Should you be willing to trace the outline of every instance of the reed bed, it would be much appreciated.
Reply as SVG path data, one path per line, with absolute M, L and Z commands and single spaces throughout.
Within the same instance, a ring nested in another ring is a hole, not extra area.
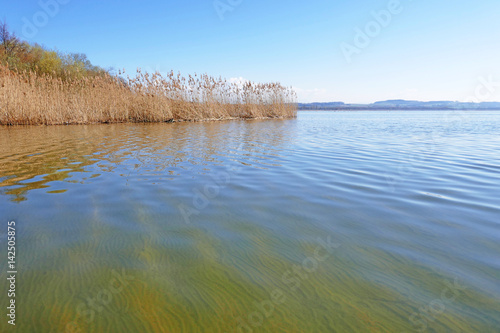
M 256 118 L 288 118 L 296 116 L 296 96 L 293 90 L 278 83 L 255 83 L 251 82 L 237 83 L 203 74 L 185 77 L 171 72 L 166 75 L 146 73 L 138 69 L 134 76 L 130 77 L 121 72 L 115 76 L 108 74 L 93 77 L 73 75 L 65 77 L 28 71 L 21 72 L 10 69 L 5 65 L 0 65 L 0 125 L 45 125 L 134 122 L 159 122 L 190 121 Z

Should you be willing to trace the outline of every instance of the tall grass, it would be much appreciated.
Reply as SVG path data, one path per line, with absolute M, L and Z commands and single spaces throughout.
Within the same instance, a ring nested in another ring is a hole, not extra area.
M 259 84 L 250 82 L 236 83 L 205 75 L 197 75 L 186 77 L 171 72 L 167 75 L 144 73 L 140 70 L 132 77 L 124 77 L 120 71 L 117 75 L 111 75 L 110 71 L 93 65 L 87 58 L 85 54 L 63 53 L 23 41 L 10 31 L 6 22 L 0 19 L 0 124 L 8 125 L 29 124 L 80 124 L 106 122 L 141 122 L 188 121 L 214 119 L 281 117 L 294 117 L 296 113 L 295 94 L 292 90 L 277 83 Z
M 114 123 L 121 122 L 154 122 L 216 120 L 240 118 L 277 118 L 294 117 L 296 113 L 295 94 L 292 90 L 277 83 L 260 84 L 251 82 L 237 83 L 205 75 L 197 75 L 185 77 L 171 72 L 167 75 L 145 73 L 140 70 L 132 77 L 114 76 L 107 74 L 93 77 L 73 75 L 64 76 L 38 73 L 34 71 L 15 71 L 4 65 L 0 65 L 0 124 L 7 125 Z

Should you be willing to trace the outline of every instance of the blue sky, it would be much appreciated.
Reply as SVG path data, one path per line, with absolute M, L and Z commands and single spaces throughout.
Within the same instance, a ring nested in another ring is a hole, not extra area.
M 475 94 L 482 77 L 490 81 L 495 88 L 481 94 L 481 100 L 500 100 L 500 57 L 500 0 L 469 1 L 459 0 L 322 1 L 203 0 L 166 1 L 146 0 L 140 1 L 66 0 L 16 1 L 0 0 L 0 14 L 21 38 L 63 51 L 86 53 L 93 63 L 105 67 L 125 68 L 129 74 L 139 67 L 151 71 L 167 72 L 172 69 L 184 73 L 207 73 L 228 78 L 241 78 L 257 81 L 277 81 L 295 88 L 301 102 L 322 101 L 337 101 L 364 103 L 388 99 L 451 100 L 464 101 Z

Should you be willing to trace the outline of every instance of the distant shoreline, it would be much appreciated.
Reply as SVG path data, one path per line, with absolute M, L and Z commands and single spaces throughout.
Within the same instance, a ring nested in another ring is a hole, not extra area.
M 299 107 L 297 111 L 500 111 L 500 108 L 427 108 L 429 109 L 421 108 L 371 108 L 367 107 L 355 108 L 316 108 L 312 109 Z
M 500 102 L 467 102 L 445 101 L 431 101 L 427 102 L 408 100 L 388 100 L 386 101 L 380 101 L 369 104 L 349 104 L 342 102 L 324 102 L 298 103 L 298 109 L 303 111 L 306 110 L 317 110 L 348 111 L 361 110 L 365 111 L 376 110 L 418 111 L 437 111 L 441 110 L 446 111 L 471 110 L 500 110 Z

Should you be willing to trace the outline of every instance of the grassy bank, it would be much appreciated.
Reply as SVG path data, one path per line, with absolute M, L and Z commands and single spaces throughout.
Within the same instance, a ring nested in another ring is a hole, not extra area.
M 287 118 L 296 116 L 295 92 L 277 83 L 232 82 L 203 74 L 185 77 L 171 72 L 166 75 L 158 73 L 145 73 L 139 70 L 131 77 L 122 72 L 112 75 L 110 71 L 92 65 L 84 54 L 66 54 L 50 50 L 21 41 L 13 34 L 9 32 L 5 23 L 0 23 L 0 125 L 45 125 L 132 122 L 156 122 L 218 120 L 240 118 Z

